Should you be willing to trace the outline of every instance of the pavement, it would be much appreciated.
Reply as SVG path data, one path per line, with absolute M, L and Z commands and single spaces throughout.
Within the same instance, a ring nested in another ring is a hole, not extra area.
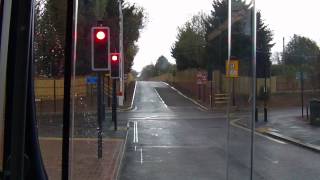
M 251 131 L 245 127 L 238 124 L 241 120 L 245 122 L 250 120 L 251 113 L 243 111 L 231 115 L 230 124 L 226 119 L 226 112 L 211 112 L 205 110 L 163 82 L 138 82 L 133 104 L 133 111 L 119 113 L 119 117 L 129 120 L 129 128 L 125 144 L 124 153 L 118 179 L 123 180 L 163 180 L 182 180 L 231 179 L 250 179 L 251 171 L 254 179 L 268 179 L 294 180 L 305 179 L 312 180 L 320 179 L 320 157 L 318 153 L 292 143 L 258 132 L 254 133 L 254 143 L 252 147 Z M 275 118 L 271 123 L 277 123 Z M 280 124 L 277 130 L 281 131 Z M 279 118 L 282 112 L 278 112 Z
M 70 143 L 70 178 L 78 180 L 111 180 L 116 179 L 118 172 L 125 145 L 125 141 L 127 134 L 127 120 L 120 117 L 118 117 L 118 131 L 114 131 L 114 125 L 111 119 L 111 112 L 106 110 L 106 118 L 102 125 L 103 125 L 102 147 L 102 158 L 98 160 L 97 149 L 98 145 L 97 140 L 97 119 L 96 112 L 90 107 L 90 103 L 82 102 L 81 106 L 84 107 L 75 106 L 72 124 L 72 137 Z M 62 159 L 61 155 L 62 145 L 62 110 L 55 113 L 50 111 L 51 112 L 42 112 L 37 115 L 38 122 L 39 141 L 41 148 L 43 159 L 49 179 L 57 180 L 61 178 L 61 163 Z M 130 110 L 129 106 L 127 106 L 118 111 L 126 111 Z
M 294 107 L 290 108 L 286 108 L 268 109 L 268 122 L 264 122 L 263 113 L 259 113 L 259 122 L 256 123 L 256 130 L 261 133 L 263 133 L 272 137 L 276 138 L 298 145 L 320 153 L 320 127 L 318 126 L 311 125 L 309 120 L 307 119 L 306 114 L 302 119 L 301 111 L 301 107 Z M 242 118 L 238 123 L 239 124 L 248 127 L 248 122 L 247 124 L 246 118 Z
M 102 158 L 100 159 L 97 158 L 97 146 L 96 139 L 90 138 L 77 138 L 72 140 L 72 148 L 70 152 L 70 172 L 72 179 L 81 180 L 111 180 L 115 179 L 118 169 L 120 161 L 121 155 L 121 150 L 123 147 L 123 140 L 119 139 L 104 138 L 102 142 L 103 149 L 102 154 Z M 61 163 L 62 159 L 61 155 L 62 145 L 62 139 L 56 138 L 41 138 L 39 140 L 42 153 L 43 160 L 45 165 L 46 171 L 50 180 L 57 180 L 61 179 Z

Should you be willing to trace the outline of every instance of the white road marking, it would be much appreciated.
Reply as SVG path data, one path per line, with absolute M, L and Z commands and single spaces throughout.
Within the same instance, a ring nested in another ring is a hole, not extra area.
M 138 82 L 138 81 L 135 82 L 135 86 L 133 94 L 133 98 L 131 104 L 131 108 L 133 106 L 136 95 L 136 91 Z M 135 106 L 135 108 L 136 108 L 136 107 Z
M 156 116 L 144 117 L 132 117 L 127 119 L 132 120 L 138 120 L 136 121 L 142 120 L 146 121 L 159 120 L 164 120 L 181 119 L 187 120 L 192 119 L 196 119 L 194 118 L 205 120 L 218 119 L 222 119 L 224 118 L 225 120 L 226 116 L 225 115 L 219 116 L 217 115 L 213 117 L 204 116 L 194 117 L 187 117 L 171 116 L 158 116 L 154 117 Z
M 136 137 L 135 134 L 136 133 L 135 130 L 135 122 L 133 120 L 134 125 L 133 132 L 133 142 L 134 144 L 136 140 L 135 137 Z
M 264 158 L 269 161 L 273 163 L 274 164 L 279 164 L 279 161 L 277 160 L 273 160 L 269 158 L 266 156 Z
M 197 107 L 197 109 L 203 112 L 206 112 L 203 108 L 199 107 Z
M 133 121 L 134 125 L 133 138 L 133 143 L 138 143 L 137 134 L 137 121 Z
M 136 143 L 140 142 L 139 141 L 138 134 L 138 122 L 136 121 L 135 120 L 136 124 Z
M 168 108 L 168 107 L 163 100 L 160 95 L 157 91 L 158 90 L 154 89 L 155 92 L 162 103 L 165 107 L 167 110 Z
M 163 83 L 175 91 L 182 96 L 195 104 L 204 110 L 206 111 L 210 110 L 208 108 L 202 105 L 191 98 L 185 95 L 181 92 L 175 88 L 169 85 L 168 83 L 162 82 Z
M 62 141 L 62 138 L 60 137 L 39 137 L 39 140 L 52 141 Z M 71 141 L 97 141 L 97 138 L 95 137 L 91 138 L 70 138 Z M 103 138 L 103 141 L 113 141 L 117 142 L 119 141 L 123 141 L 122 139 L 118 138 Z
M 140 163 L 143 164 L 143 151 L 141 147 L 140 150 Z
M 133 106 L 135 107 L 130 111 L 132 112 L 137 111 L 138 107 L 137 109 L 137 106 Z
M 284 142 L 270 137 L 262 134 L 258 132 L 255 132 L 255 134 L 261 137 L 263 137 L 270 140 L 274 142 L 276 142 L 280 144 L 288 144 Z M 230 124 L 235 127 L 242 129 L 248 132 L 251 132 L 251 130 L 249 129 L 236 124 L 236 122 L 240 120 L 241 119 L 235 119 L 231 121 Z
M 288 144 L 284 142 L 270 137 L 266 136 L 265 136 L 267 139 L 277 142 L 281 144 Z

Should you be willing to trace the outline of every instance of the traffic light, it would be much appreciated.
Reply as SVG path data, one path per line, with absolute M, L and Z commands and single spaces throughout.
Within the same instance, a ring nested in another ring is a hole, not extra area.
M 110 63 L 109 59 L 110 49 L 110 29 L 107 27 L 92 27 L 91 32 L 91 60 L 92 70 L 95 71 L 109 71 L 110 69 Z
M 113 79 L 120 78 L 120 62 L 121 58 L 120 53 L 111 53 L 111 76 Z

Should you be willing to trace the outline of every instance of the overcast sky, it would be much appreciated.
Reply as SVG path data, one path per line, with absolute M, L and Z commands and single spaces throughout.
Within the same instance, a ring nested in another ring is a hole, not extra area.
M 140 71 L 145 66 L 152 63 L 155 63 L 158 57 L 162 55 L 168 58 L 170 62 L 175 62 L 170 53 L 171 48 L 176 39 L 177 32 L 177 28 L 182 25 L 194 15 L 201 11 L 208 13 L 212 10 L 212 0 L 127 0 L 130 2 L 135 3 L 143 7 L 148 15 L 148 22 L 146 27 L 141 34 L 138 44 L 140 49 L 136 57 L 135 57 L 133 69 Z M 262 16 L 265 21 L 274 32 L 274 40 L 276 44 L 272 51 L 282 51 L 282 38 L 286 37 L 286 43 L 293 34 L 303 35 L 315 40 L 319 45 L 320 41 L 320 25 L 319 21 L 320 13 L 318 10 L 320 6 L 320 0 L 256 0 L 257 8 L 262 11 Z

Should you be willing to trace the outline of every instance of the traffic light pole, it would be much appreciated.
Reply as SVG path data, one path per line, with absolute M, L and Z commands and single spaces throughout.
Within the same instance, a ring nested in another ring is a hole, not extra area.
M 98 76 L 97 83 L 97 113 L 98 133 L 98 138 L 97 136 L 98 144 L 98 158 L 101 159 L 102 157 L 102 122 L 104 118 L 104 108 L 103 104 L 102 87 L 102 78 L 103 74 L 99 72 L 98 74 L 97 72 L 97 78 Z
M 110 76 L 107 76 L 107 88 L 108 86 L 107 90 L 107 94 L 108 108 L 112 107 L 111 106 L 111 102 L 110 87 L 110 78 L 111 80 Z
M 117 80 L 116 79 L 112 79 L 112 120 L 114 123 L 114 130 L 117 131 L 117 99 L 116 88 L 117 90 L 116 84 Z
M 105 120 L 105 114 L 106 116 L 105 109 L 106 105 L 105 98 L 106 100 L 105 95 L 105 77 L 103 72 L 101 75 L 102 85 L 101 90 L 102 88 L 102 122 L 106 121 Z

